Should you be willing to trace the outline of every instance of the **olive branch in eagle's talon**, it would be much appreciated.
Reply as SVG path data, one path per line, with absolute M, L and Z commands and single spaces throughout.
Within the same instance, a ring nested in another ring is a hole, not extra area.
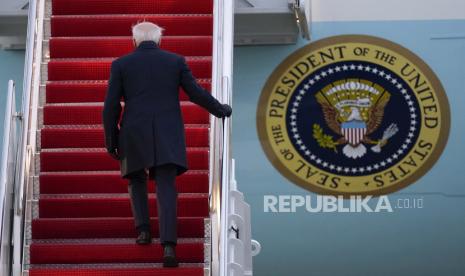
M 336 146 L 339 145 L 339 141 L 334 141 L 332 136 L 323 133 L 323 130 L 320 125 L 314 123 L 313 128 L 313 136 L 318 143 L 320 147 L 334 150 L 335 153 L 337 153 L 337 149 Z

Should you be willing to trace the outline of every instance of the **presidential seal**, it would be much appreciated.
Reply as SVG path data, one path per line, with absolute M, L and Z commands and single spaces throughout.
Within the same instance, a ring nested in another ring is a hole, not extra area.
M 318 193 L 349 196 L 354 195 L 379 195 L 393 192 L 413 183 L 430 170 L 443 151 L 449 134 L 450 120 L 449 104 L 442 85 L 431 69 L 417 56 L 401 46 L 389 41 L 371 36 L 349 35 L 328 38 L 310 44 L 298 50 L 285 59 L 274 71 L 267 81 L 260 96 L 257 113 L 257 125 L 260 141 L 269 160 L 284 176 L 301 187 Z

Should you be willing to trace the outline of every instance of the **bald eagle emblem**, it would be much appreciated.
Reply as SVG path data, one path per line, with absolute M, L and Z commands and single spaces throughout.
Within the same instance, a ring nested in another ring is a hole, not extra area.
M 371 150 L 376 153 L 380 153 L 391 137 L 395 135 L 398 131 L 397 125 L 393 123 L 385 130 L 380 140 L 373 140 L 370 136 L 379 128 L 383 121 L 385 107 L 388 103 L 390 99 L 390 93 L 380 86 L 369 81 L 357 79 L 340 81 L 328 85 L 316 94 L 316 100 L 321 106 L 325 121 L 329 129 L 340 137 L 334 140 L 332 136 L 324 134 L 320 125 L 316 124 L 313 127 L 313 135 L 320 147 L 332 149 L 337 152 L 337 146 L 344 145 L 342 151 L 345 156 L 352 159 L 357 159 L 362 157 L 367 153 L 367 149 L 365 145 L 372 145 Z

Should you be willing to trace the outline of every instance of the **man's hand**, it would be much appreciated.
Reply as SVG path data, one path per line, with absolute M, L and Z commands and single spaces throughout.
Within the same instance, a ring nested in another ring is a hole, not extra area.
M 107 151 L 111 156 L 113 159 L 118 160 L 120 159 L 119 152 L 118 154 L 118 150 L 117 148 L 113 148 L 111 149 L 107 149 Z
M 222 118 L 226 117 L 230 117 L 232 113 L 232 107 L 227 104 L 222 104 L 222 112 L 223 114 Z
M 221 118 L 230 117 L 232 112 L 232 108 L 227 104 L 221 104 L 218 102 L 216 103 L 218 104 L 214 111 L 211 111 L 214 116 L 221 119 Z

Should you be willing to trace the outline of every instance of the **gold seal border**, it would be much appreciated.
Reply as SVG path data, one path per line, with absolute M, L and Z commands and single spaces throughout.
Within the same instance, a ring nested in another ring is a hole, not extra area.
M 438 78 L 431 68 L 418 56 L 408 49 L 394 42 L 382 38 L 365 35 L 340 35 L 326 38 L 313 42 L 295 51 L 284 59 L 274 70 L 267 80 L 262 90 L 259 98 L 256 116 L 256 125 L 260 143 L 267 157 L 272 164 L 282 175 L 295 184 L 309 191 L 325 195 L 338 195 L 346 197 L 357 195 L 368 196 L 366 195 L 378 196 L 395 192 L 415 182 L 427 173 L 439 159 L 446 146 L 449 137 L 451 120 L 450 113 L 449 102 L 443 86 Z M 315 184 L 309 183 L 301 179 L 295 175 L 284 165 L 279 160 L 272 148 L 266 129 L 266 114 L 268 98 L 270 97 L 273 87 L 279 79 L 292 65 L 297 60 L 306 54 L 322 48 L 342 43 L 361 43 L 372 44 L 386 48 L 402 55 L 407 59 L 414 63 L 424 74 L 432 85 L 438 100 L 441 112 L 441 121 L 440 136 L 430 156 L 422 166 L 397 184 L 393 185 L 373 191 L 352 193 L 350 192 L 340 192 L 326 188 L 319 187 Z

